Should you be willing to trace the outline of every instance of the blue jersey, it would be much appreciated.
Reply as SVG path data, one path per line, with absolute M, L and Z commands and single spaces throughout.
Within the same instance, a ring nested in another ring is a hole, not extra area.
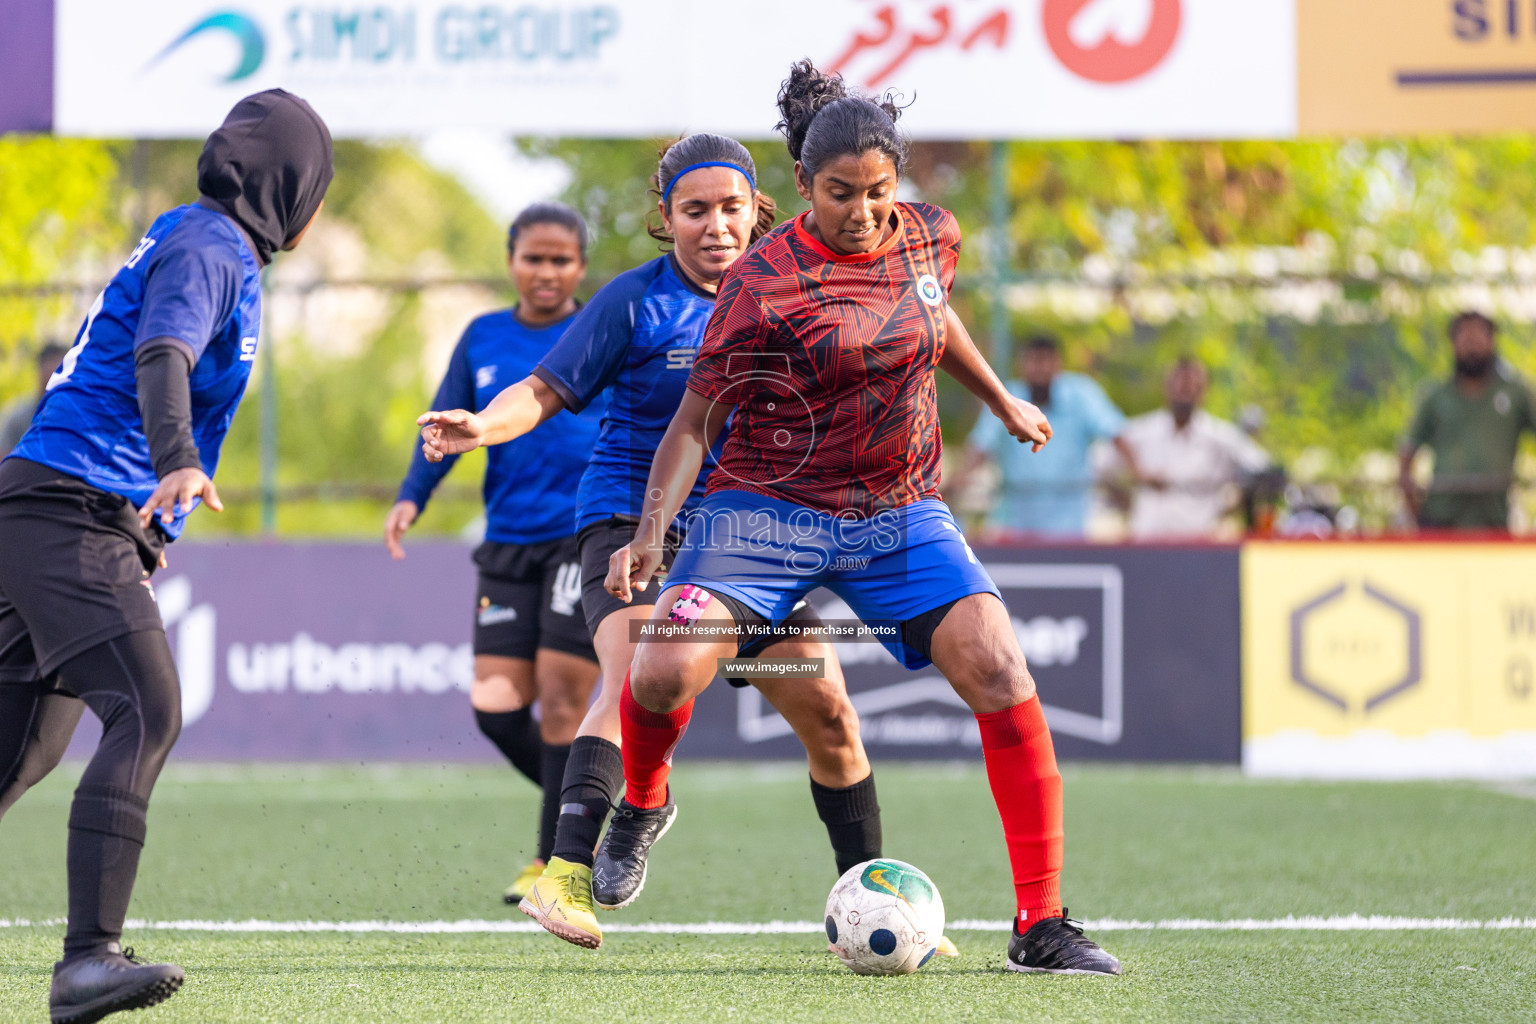
M 714 306 L 714 297 L 688 281 L 667 255 L 618 276 L 598 292 L 534 371 L 573 410 L 581 410 L 607 390 L 610 397 L 598 439 L 577 494 L 577 527 L 615 515 L 640 515 L 651 465 L 664 434 L 682 400 L 694 360 Z M 693 509 L 702 498 L 704 479 L 714 463 L 709 458 L 683 510 Z
M 483 493 L 487 517 L 486 539 L 498 543 L 535 544 L 575 534 L 575 482 L 587 467 L 607 401 L 599 400 L 579 414 L 563 411 L 513 441 L 489 447 Z M 542 328 L 524 326 L 510 309 L 487 314 L 472 321 L 458 342 L 432 408 L 483 410 L 502 390 L 526 378 L 576 318 L 577 314 Z M 457 459 L 450 455 L 437 463 L 428 462 L 418 446 L 398 496 L 424 508 L 431 493 Z
M 137 508 L 150 498 L 157 482 L 136 396 L 135 355 L 138 348 L 153 339 L 170 338 L 186 344 L 195 360 L 189 379 L 193 436 L 205 474 L 214 475 L 221 447 L 248 380 L 256 354 L 261 312 L 260 265 L 235 222 L 223 214 L 190 204 L 161 214 L 93 305 L 70 350 L 51 379 L 30 427 L 11 455 L 47 465 L 101 489 L 127 497 Z M 186 512 L 178 512 L 172 524 L 160 526 L 171 539 L 181 535 Z

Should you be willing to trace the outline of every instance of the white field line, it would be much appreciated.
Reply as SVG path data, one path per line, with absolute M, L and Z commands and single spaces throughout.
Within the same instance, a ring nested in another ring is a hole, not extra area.
M 1445 931 L 1478 930 L 1536 930 L 1536 917 L 1512 917 L 1484 920 L 1353 914 L 1345 916 L 1310 916 L 1267 919 L 1168 919 L 1153 921 L 1114 919 L 1084 921 L 1088 931 Z M 148 921 L 129 919 L 128 929 L 199 932 L 262 933 L 358 933 L 425 934 L 536 933 L 542 929 L 532 921 L 489 920 L 425 921 L 272 921 L 252 919 L 237 921 L 189 920 Z M 824 926 L 818 921 L 773 921 L 765 922 L 635 923 L 604 923 L 604 932 L 617 934 L 714 935 L 820 934 Z M 964 919 L 948 922 L 947 931 L 1007 931 L 1011 921 Z M 61 926 L 63 918 L 39 919 L 0 919 L 0 929 Z

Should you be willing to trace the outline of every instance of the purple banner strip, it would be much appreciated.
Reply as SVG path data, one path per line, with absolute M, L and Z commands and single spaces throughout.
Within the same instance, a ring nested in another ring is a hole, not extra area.
M 4 16 L 0 20 L 0 132 L 51 132 L 53 123 L 54 19 L 54 0 L 4 0 Z

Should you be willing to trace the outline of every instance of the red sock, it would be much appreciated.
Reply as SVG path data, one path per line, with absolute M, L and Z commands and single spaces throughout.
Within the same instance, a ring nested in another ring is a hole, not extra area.
M 997 712 L 977 714 L 988 778 L 1002 822 L 1016 890 L 1019 928 L 1022 932 L 1040 920 L 1062 914 L 1059 886 L 1064 843 L 1062 781 L 1055 759 L 1051 736 L 1037 696 L 1023 703 Z
M 663 806 L 666 801 L 672 755 L 689 722 L 694 703 L 691 699 L 671 713 L 657 713 L 644 708 L 633 698 L 627 672 L 620 698 L 622 753 L 626 788 L 625 799 L 634 807 L 649 809 Z

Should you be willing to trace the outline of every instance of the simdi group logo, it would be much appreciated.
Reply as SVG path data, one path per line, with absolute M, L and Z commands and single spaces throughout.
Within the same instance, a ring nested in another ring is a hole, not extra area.
M 234 82 L 251 77 L 261 66 L 266 56 L 266 39 L 258 23 L 249 15 L 234 10 L 222 10 L 211 13 L 197 21 L 177 36 L 150 61 L 146 69 L 156 66 L 191 41 L 206 34 L 222 35 L 233 39 L 238 47 L 238 57 L 228 73 L 220 79 L 225 82 Z
M 195 19 L 146 64 L 146 71 L 199 41 L 221 38 L 237 45 L 233 63 L 217 80 L 228 84 L 249 78 L 262 68 L 269 52 L 268 37 L 275 37 L 277 60 L 289 69 L 306 66 L 316 70 L 329 66 L 386 68 L 430 62 L 447 67 L 466 63 L 563 64 L 596 59 L 621 29 L 618 9 L 602 4 L 498 5 L 429 4 L 334 6 L 297 5 L 275 12 L 266 19 L 243 9 L 220 9 Z

